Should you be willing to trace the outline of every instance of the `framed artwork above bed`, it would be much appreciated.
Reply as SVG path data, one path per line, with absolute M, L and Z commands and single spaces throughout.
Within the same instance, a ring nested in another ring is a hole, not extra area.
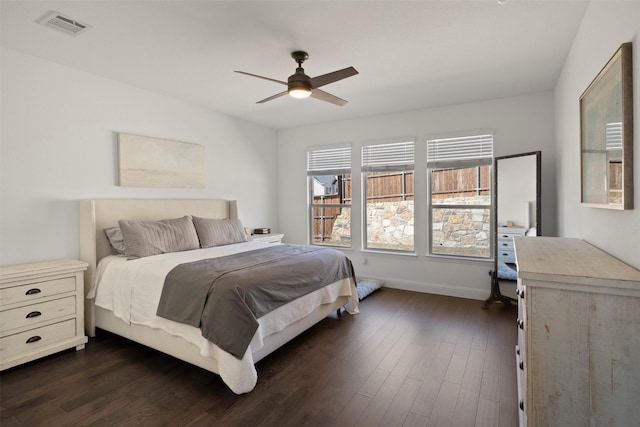
M 205 188 L 205 149 L 203 145 L 122 133 L 118 134 L 119 185 L 127 187 L 193 188 Z

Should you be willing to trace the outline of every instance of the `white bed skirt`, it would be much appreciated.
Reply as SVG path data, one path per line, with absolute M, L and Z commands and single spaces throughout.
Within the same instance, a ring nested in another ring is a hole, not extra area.
M 222 350 L 199 335 L 195 344 L 193 334 L 189 335 L 189 340 L 177 335 L 173 335 L 162 329 L 134 323 L 128 324 L 106 309 L 95 306 L 95 323 L 96 327 L 119 335 L 220 375 L 225 384 L 236 394 L 249 393 L 257 384 L 257 373 L 254 364 L 329 315 L 352 303 L 350 296 L 340 295 L 346 288 L 351 289 L 353 285 L 349 279 L 344 279 L 327 286 L 329 292 L 324 288 L 298 299 L 296 310 L 295 320 L 283 327 L 280 320 L 284 311 L 292 310 L 291 303 L 275 310 L 259 319 L 259 326 L 249 348 L 241 360 Z M 331 301 L 327 302 L 328 295 Z M 195 330 L 199 329 L 188 326 Z

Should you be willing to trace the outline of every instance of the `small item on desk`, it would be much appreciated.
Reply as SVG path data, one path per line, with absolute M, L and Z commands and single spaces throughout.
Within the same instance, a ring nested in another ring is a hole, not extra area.
M 271 231 L 270 228 L 258 228 L 254 229 L 254 234 L 270 234 Z
M 514 226 L 513 221 L 507 221 L 507 227 L 512 227 Z

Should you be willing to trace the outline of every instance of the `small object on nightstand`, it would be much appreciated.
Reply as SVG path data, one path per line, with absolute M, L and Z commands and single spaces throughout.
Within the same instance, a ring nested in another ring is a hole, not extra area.
M 255 241 L 257 241 L 269 243 L 281 243 L 284 236 L 284 234 L 280 233 L 272 233 L 268 234 L 254 234 L 253 239 Z
M 255 228 L 254 230 L 254 234 L 269 234 L 271 233 L 271 229 L 269 228 Z
M 0 268 L 0 371 L 70 348 L 83 349 L 88 340 L 84 332 L 84 272 L 89 264 L 85 262 L 67 259 L 10 266 Z

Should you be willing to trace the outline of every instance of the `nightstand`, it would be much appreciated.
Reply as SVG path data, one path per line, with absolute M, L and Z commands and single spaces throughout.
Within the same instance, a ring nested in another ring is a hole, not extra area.
M 515 263 L 514 241 L 514 237 L 526 236 L 526 229 L 522 227 L 502 227 L 498 227 L 497 241 L 498 251 L 498 260 L 507 263 Z
M 83 349 L 88 340 L 84 332 L 84 272 L 89 264 L 76 260 L 65 259 L 52 261 L 0 267 L 0 371 L 70 348 Z
M 281 243 L 284 236 L 284 234 L 278 233 L 272 233 L 268 234 L 255 234 L 252 236 L 252 240 L 257 241 L 269 243 Z

